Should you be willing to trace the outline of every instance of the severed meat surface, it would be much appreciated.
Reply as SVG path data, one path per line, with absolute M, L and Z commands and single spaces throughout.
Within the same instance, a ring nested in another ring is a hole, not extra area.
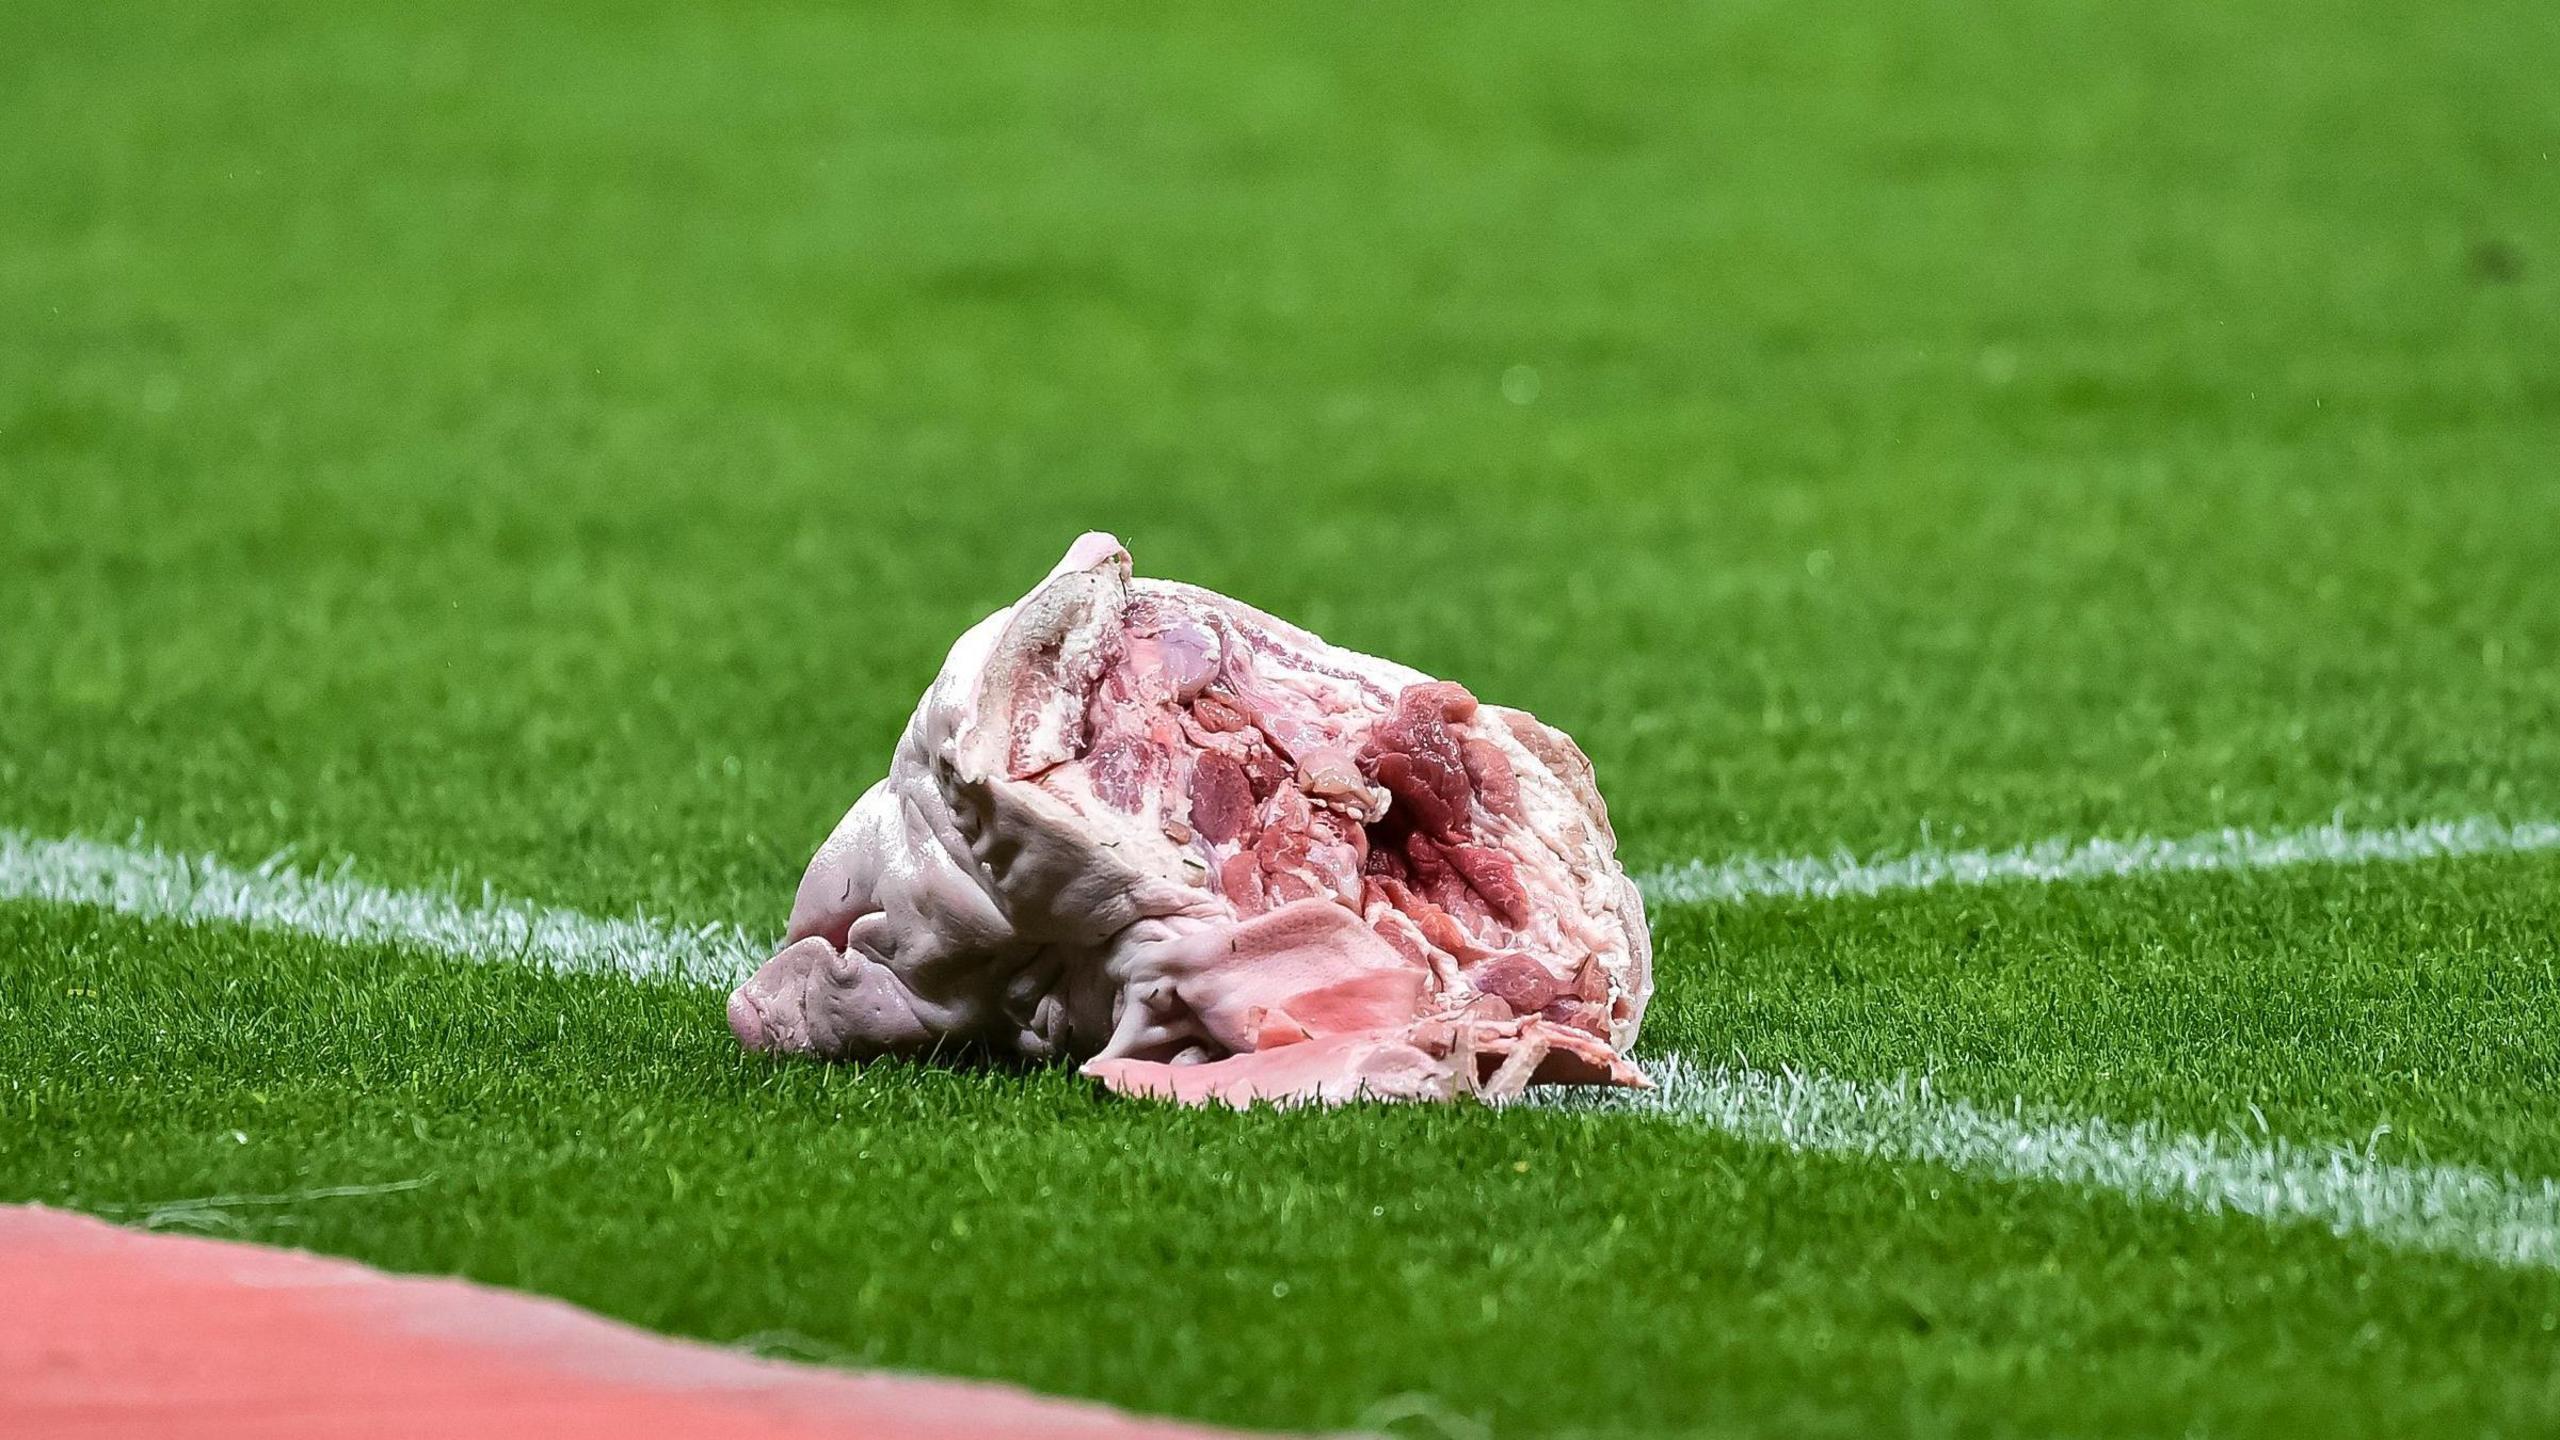
M 1113 1090 L 1198 1104 L 1508 1097 L 1538 1083 L 1647 1084 L 1627 1056 L 1650 993 L 1650 941 L 1639 895 L 1622 870 L 1589 762 L 1564 733 L 1403 666 L 1333 647 L 1300 628 L 1193 585 L 1132 578 L 1130 556 L 1110 535 L 1086 534 L 1034 591 L 964 634 L 901 737 L 887 775 L 860 799 L 813 859 L 797 894 L 786 945 L 731 997 L 730 1026 L 748 1047 L 845 1059 L 967 1049 L 1081 1063 Z

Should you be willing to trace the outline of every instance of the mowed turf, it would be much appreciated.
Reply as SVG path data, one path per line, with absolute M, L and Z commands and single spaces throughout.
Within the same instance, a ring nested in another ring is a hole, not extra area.
M 739 1054 L 718 1027 L 718 993 L 267 940 L 249 964 L 235 935 L 0 906 L 8 973 L 11 1144 L 0 1179 L 17 1195 L 552 1292 L 642 1323 L 807 1358 L 1000 1377 L 1147 1408 L 1261 1425 L 1342 1426 L 1418 1408 L 1442 1419 L 1398 1434 L 1599 1435 L 2210 1433 L 2536 1433 L 2560 1410 L 2560 1274 L 2414 1257 L 2308 1230 L 2130 1206 L 2117 1198 L 1798 1154 L 1621 1114 L 1388 1108 L 1329 1114 L 1207 1114 L 1109 1101 L 1069 1075 L 773 1065 Z M 273 1203 L 319 1181 L 417 1188 Z
M 1547 716 L 1593 751 L 1631 861 L 2349 818 L 2560 814 L 2560 352 L 2560 24 L 2547 6 L 1816 4 L 1792 6 L 1157 11 L 767 6 L 7 6 L 0 32 L 0 826 L 121 835 L 253 861 L 286 846 L 390 883 L 486 882 L 551 903 L 774 927 L 808 851 L 863 785 L 953 635 L 1035 579 L 1079 528 L 1118 530 L 1148 572 L 1199 580 Z M 1403 1398 L 1502 1434 L 2536 1432 L 2559 1426 L 2560 1284 L 2348 1239 L 1745 1144 L 1622 1116 L 1369 1113 L 1239 1119 L 1102 1103 L 1068 1077 L 775 1067 L 731 1055 L 712 996 L 13 905 L 0 908 L 0 1197 L 110 1205 L 435 1176 L 417 1191 L 235 1210 L 246 1234 L 545 1289 L 668 1329 L 1028 1383 L 1240 1423 L 1346 1425 Z M 2209 1130 L 2227 1126 L 2539 1175 L 2557 1171 L 2553 862 L 2519 859 L 1667 912 L 1655 1044 Z

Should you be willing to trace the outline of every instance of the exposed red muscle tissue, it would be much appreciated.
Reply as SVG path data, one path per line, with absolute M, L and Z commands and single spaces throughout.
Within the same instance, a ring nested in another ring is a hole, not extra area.
M 899 740 L 887 775 L 858 801 L 814 858 L 799 888 L 785 946 L 730 998 L 731 1028 L 749 1048 L 847 1058 L 962 1050 L 1077 1062 L 1115 1091 L 1199 1104 L 1512 1097 L 1533 1083 L 1647 1084 L 1627 1057 L 1650 993 L 1650 942 L 1640 898 L 1623 871 L 1589 761 L 1563 732 L 1397 664 L 1337 648 L 1288 623 L 1193 585 L 1133 578 L 1128 552 L 1110 535 L 1086 534 L 1034 591 L 963 635 Z

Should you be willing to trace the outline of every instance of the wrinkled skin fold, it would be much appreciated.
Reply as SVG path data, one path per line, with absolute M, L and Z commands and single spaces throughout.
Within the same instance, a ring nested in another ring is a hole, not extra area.
M 785 946 L 730 998 L 730 1026 L 748 1048 L 849 1059 L 967 1049 L 1076 1062 L 1115 1091 L 1197 1104 L 1511 1097 L 1532 1083 L 1647 1084 L 1627 1056 L 1651 991 L 1649 935 L 1586 759 L 1563 733 L 1402 666 L 1341 649 L 1240 603 L 1190 585 L 1133 578 L 1129 554 L 1109 535 L 1087 534 L 1035 590 L 962 636 L 901 737 L 886 776 L 859 800 L 814 858 L 798 890 Z

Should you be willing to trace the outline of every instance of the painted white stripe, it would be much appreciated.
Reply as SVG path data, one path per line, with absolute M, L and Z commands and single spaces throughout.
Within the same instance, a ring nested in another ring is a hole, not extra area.
M 2560 1181 L 2519 1179 L 2461 1167 L 2401 1167 L 2349 1151 L 2048 1114 L 2018 1104 L 2003 1112 L 1936 1095 L 1926 1081 L 1885 1085 L 1697 1064 L 1669 1054 L 1646 1060 L 1661 1088 L 1644 1096 L 1541 1092 L 1537 1104 L 1600 1105 L 1663 1115 L 1758 1142 L 1895 1163 L 1927 1162 L 1998 1180 L 2069 1185 L 2141 1202 L 2252 1216 L 2271 1223 L 2306 1223 L 2405 1249 L 2560 1269 Z M 401 943 L 472 960 L 728 985 L 770 949 L 735 927 L 682 928 L 641 917 L 611 920 L 484 894 L 474 903 L 444 892 L 373 887 L 340 870 L 307 876 L 275 860 L 249 870 L 142 846 L 35 837 L 0 828 L 0 898 L 97 905 L 134 916 L 241 923 L 339 942 Z M 2180 849 L 2191 841 L 2060 847 L 2033 871 L 1990 857 L 1938 857 L 1897 884 L 1862 862 L 1795 862 L 1790 888 L 1736 886 L 1703 892 L 1712 900 L 1779 894 L 1876 893 L 1886 889 L 2175 871 L 2419 859 L 2560 848 L 2551 827 L 2472 821 L 2388 831 L 2323 830 L 2223 837 L 2219 851 Z M 2070 855 L 2135 853 L 2184 856 L 2180 863 L 2071 863 Z
M 2175 1132 L 2153 1125 L 2042 1113 L 2023 1103 L 2001 1112 L 1936 1094 L 1927 1079 L 1884 1084 L 1698 1064 L 1674 1053 L 1644 1060 L 1659 1088 L 1647 1094 L 1532 1091 L 1534 1104 L 1658 1113 L 1761 1144 L 1896 1163 L 1928 1163 L 1997 1181 L 2059 1184 L 2197 1212 L 2242 1214 L 2270 1224 L 2306 1224 L 2402 1249 L 2531 1268 L 2560 1268 L 2560 1180 L 2526 1180 L 2467 1167 L 2398 1165 L 2342 1148 Z
M 112 844 L 78 837 L 47 840 L 0 828 L 0 899 L 94 905 L 133 916 L 236 923 L 345 943 L 397 943 L 478 961 L 525 963 L 563 971 L 611 971 L 638 978 L 676 978 L 728 985 L 771 951 L 732 925 L 688 929 L 645 918 L 610 919 L 508 899 L 486 890 L 475 902 L 441 891 L 384 888 L 355 879 L 346 866 L 328 873 L 305 874 L 276 859 L 246 870 L 209 857 L 183 857 L 149 846 Z
M 1760 899 L 1871 896 L 1893 892 L 2020 883 L 2053 883 L 2143 875 L 2390 863 L 2560 850 L 2560 823 L 2473 818 L 2360 829 L 2337 822 L 2306 828 L 2266 830 L 2230 828 L 2180 837 L 2052 838 L 2005 850 L 1922 850 L 1890 857 L 1861 858 L 1845 851 L 1831 856 L 1776 857 L 1742 856 L 1711 864 L 1696 860 L 1639 875 L 1638 884 L 1650 902 L 1673 905 L 1746 902 Z
M 145 1229 L 186 1228 L 209 1230 L 242 1228 L 235 1209 L 300 1205 L 320 1200 L 370 1197 L 411 1191 L 431 1185 L 437 1177 L 430 1175 L 380 1183 L 338 1185 L 271 1194 L 238 1194 L 203 1196 L 136 1204 L 99 1204 L 89 1207 L 112 1218 L 127 1219 Z

